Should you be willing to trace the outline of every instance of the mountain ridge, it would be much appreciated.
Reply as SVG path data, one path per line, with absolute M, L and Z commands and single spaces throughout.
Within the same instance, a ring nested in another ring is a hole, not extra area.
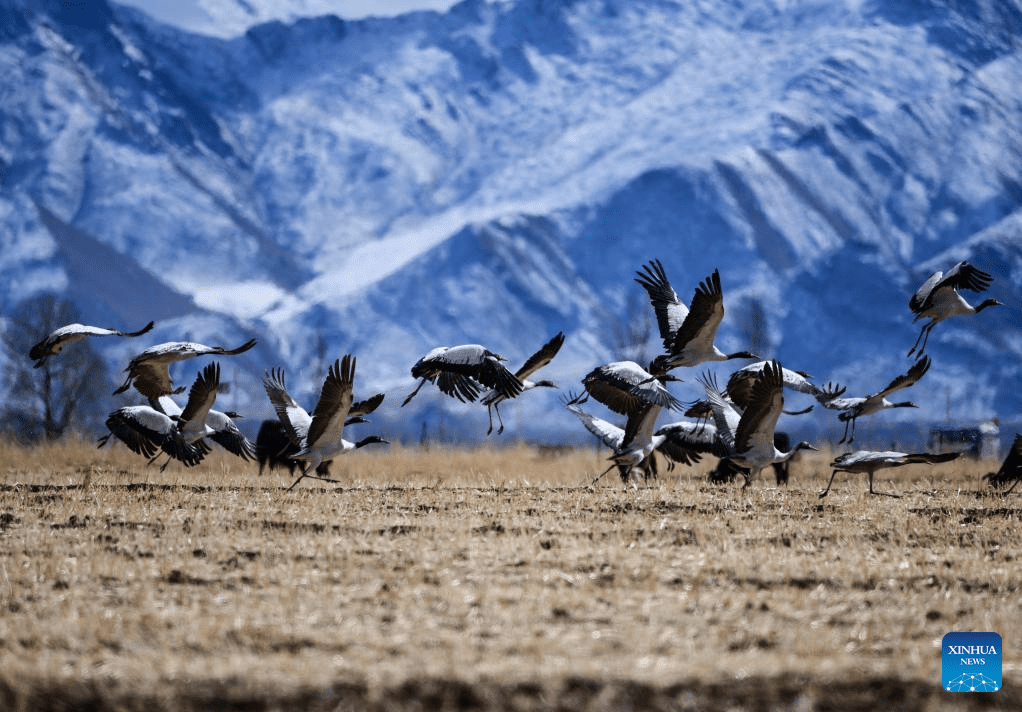
M 622 319 L 646 317 L 634 270 L 658 256 L 683 301 L 712 270 L 720 268 L 728 311 L 720 338 L 729 349 L 741 347 L 743 319 L 762 305 L 772 353 L 791 365 L 869 393 L 898 370 L 915 334 L 907 299 L 928 273 L 967 258 L 996 276 L 990 292 L 1009 306 L 936 328 L 929 350 L 936 356 L 927 410 L 941 413 L 953 399 L 957 419 L 1018 418 L 1022 400 L 1010 384 L 1018 375 L 1022 192 L 1021 73 L 1022 4 L 979 2 L 960 7 L 934 1 L 898 4 L 823 1 L 793 8 L 772 2 L 503 2 L 466 0 L 447 11 L 351 22 L 328 16 L 262 24 L 230 39 L 194 35 L 150 21 L 142 12 L 95 0 L 89 22 L 42 4 L 1 1 L 0 66 L 10 69 L 0 145 L 3 301 L 8 306 L 44 289 L 73 294 L 84 314 L 110 314 L 115 301 L 70 268 L 35 205 L 111 249 L 196 306 L 196 320 L 229 340 L 256 332 L 273 364 L 317 364 L 325 353 L 356 352 L 368 383 L 397 388 L 410 383 L 407 368 L 433 345 L 480 341 L 518 361 L 559 330 L 569 333 L 564 352 L 549 367 L 564 388 L 601 361 L 656 349 L 655 337 L 642 345 L 615 343 Z M 577 431 L 548 394 L 516 403 L 528 416 L 523 436 L 564 438 Z M 253 356 L 238 398 L 267 413 L 257 382 L 264 364 Z M 391 426 L 416 435 L 423 412 L 388 414 Z M 818 413 L 804 424 L 827 435 L 837 427 Z M 320 378 L 307 366 L 295 383 L 310 384 Z M 187 314 L 165 326 L 188 329 Z

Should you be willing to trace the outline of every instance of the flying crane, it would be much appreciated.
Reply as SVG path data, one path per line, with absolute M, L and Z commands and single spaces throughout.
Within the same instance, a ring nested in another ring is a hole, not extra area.
M 979 293 L 985 291 L 993 280 L 992 276 L 965 261 L 961 261 L 951 268 L 946 274 L 939 271 L 933 273 L 910 298 L 909 306 L 914 315 L 913 323 L 923 318 L 930 319 L 923 326 L 913 346 L 908 352 L 909 357 L 915 352 L 921 356 L 926 346 L 930 332 L 939 322 L 954 316 L 972 316 L 991 306 L 999 306 L 1004 304 L 993 297 L 986 299 L 974 307 L 961 296 L 960 290 L 965 289 Z
M 136 337 L 149 332 L 154 326 L 154 322 L 150 321 L 147 325 L 137 331 L 125 332 L 116 329 L 92 326 L 75 323 L 63 326 L 53 331 L 29 350 L 29 357 L 35 360 L 34 368 L 41 368 L 48 357 L 58 354 L 65 346 L 92 336 L 112 336 Z
M 375 410 L 383 401 L 383 394 L 378 394 L 364 401 L 353 402 L 353 390 L 356 359 L 350 355 L 346 355 L 332 364 L 324 381 L 318 401 L 311 415 L 298 404 L 286 389 L 283 370 L 279 368 L 265 374 L 263 381 L 265 390 L 287 435 L 299 449 L 290 456 L 305 463 L 304 471 L 286 491 L 292 490 L 304 477 L 327 479 L 313 474 L 320 463 L 372 443 L 388 443 L 382 437 L 373 434 L 354 443 L 343 438 L 343 429 L 349 418 L 363 416 Z

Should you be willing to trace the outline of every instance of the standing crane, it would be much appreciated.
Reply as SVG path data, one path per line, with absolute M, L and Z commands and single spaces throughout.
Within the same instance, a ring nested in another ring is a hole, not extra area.
M 923 318 L 930 319 L 923 326 L 913 346 L 908 352 L 909 357 L 915 352 L 921 356 L 926 346 L 930 332 L 941 321 L 954 316 L 972 316 L 989 307 L 1003 305 L 998 299 L 989 298 L 974 307 L 961 296 L 960 290 L 965 289 L 979 293 L 985 291 L 993 280 L 992 276 L 965 261 L 961 261 L 951 268 L 946 274 L 939 271 L 933 273 L 910 298 L 909 306 L 914 316 L 913 323 Z

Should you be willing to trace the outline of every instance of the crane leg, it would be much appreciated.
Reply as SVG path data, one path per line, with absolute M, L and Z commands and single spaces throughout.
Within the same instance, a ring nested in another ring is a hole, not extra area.
M 613 469 L 617 465 L 614 463 L 593 480 L 590 486 L 595 486 L 598 481 Z
M 839 440 L 839 444 L 850 443 L 854 440 L 855 417 L 850 417 L 845 422 L 845 429 L 841 440 Z M 851 437 L 849 434 L 849 428 L 851 428 Z
M 910 356 L 918 349 L 917 355 L 921 356 L 925 349 L 928 339 L 929 333 L 937 322 L 931 321 L 923 326 L 913 347 L 908 351 L 907 355 Z M 920 341 L 922 341 L 922 345 L 920 347 Z
M 878 495 L 887 496 L 895 498 L 900 498 L 900 495 L 895 494 L 891 493 L 883 493 L 874 491 L 873 486 L 874 473 L 870 472 L 869 475 L 869 493 L 873 495 Z
M 311 472 L 313 468 L 311 463 L 307 463 L 302 469 L 302 473 L 285 491 L 286 493 L 290 491 L 303 479 Z
M 819 498 L 823 498 L 828 494 L 835 477 L 838 471 L 836 468 L 832 473 L 832 475 L 825 490 L 819 494 Z
M 422 378 L 419 383 L 417 387 L 405 398 L 401 405 L 401 407 L 405 406 L 408 402 L 410 402 L 419 391 L 424 386 L 428 379 Z
M 1007 489 L 1003 494 L 1007 495 L 1011 493 L 1013 489 L 1017 486 L 1021 478 L 1017 478 L 1010 488 Z
M 742 473 L 744 477 L 745 481 L 742 488 L 743 490 L 747 489 L 751 485 L 753 478 L 753 469 L 743 470 Z M 755 471 L 758 475 L 759 470 Z
M 504 430 L 504 425 L 499 410 L 499 405 L 496 403 L 488 406 L 489 426 L 487 433 L 488 436 L 493 430 L 493 412 L 496 412 L 497 417 L 499 424 L 497 434 L 502 434 Z

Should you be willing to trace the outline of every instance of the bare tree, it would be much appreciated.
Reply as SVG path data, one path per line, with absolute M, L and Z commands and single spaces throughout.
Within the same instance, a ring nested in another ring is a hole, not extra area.
M 640 291 L 633 291 L 629 295 L 625 308 L 625 318 L 613 322 L 612 345 L 618 358 L 633 361 L 644 367 L 649 363 L 649 348 L 654 326 L 653 312 L 645 293 Z
M 761 300 L 754 297 L 750 297 L 743 300 L 737 312 L 736 326 L 744 338 L 746 347 L 750 351 L 764 358 L 768 358 L 774 349 L 770 338 L 766 311 Z
M 103 411 L 98 406 L 104 393 L 111 389 L 105 365 L 86 340 L 69 345 L 57 356 L 47 359 L 41 367 L 35 369 L 28 355 L 30 348 L 56 328 L 79 321 L 78 312 L 71 303 L 52 294 L 46 294 L 24 301 L 10 317 L 2 337 L 7 362 L 4 376 L 6 396 L 0 415 L 0 427 L 27 441 L 56 440 L 74 426 L 84 429 L 99 423 Z

